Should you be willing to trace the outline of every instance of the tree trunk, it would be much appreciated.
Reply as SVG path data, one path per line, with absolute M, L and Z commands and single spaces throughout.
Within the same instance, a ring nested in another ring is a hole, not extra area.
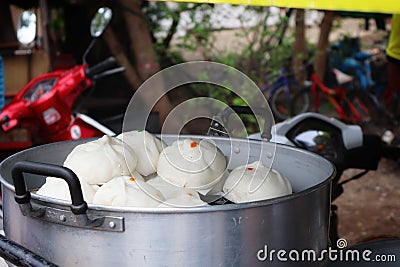
M 156 73 L 160 71 L 160 65 L 158 61 L 147 25 L 141 10 L 141 5 L 142 1 L 122 0 L 120 2 L 123 7 L 124 7 L 122 13 L 126 23 L 131 44 L 130 48 L 135 59 L 135 68 L 138 75 L 142 82 L 144 81 Z M 164 84 L 161 81 L 156 87 L 151 88 L 152 92 L 146 92 L 144 102 L 148 105 L 154 106 L 154 111 L 158 111 L 160 118 L 160 123 L 164 122 L 165 119 L 172 107 L 172 105 L 165 92 Z M 151 97 L 146 97 L 147 93 L 159 96 L 164 96 L 156 103 L 150 103 L 149 98 Z
M 295 19 L 296 23 L 295 34 L 294 53 L 293 64 L 293 68 L 296 80 L 302 85 L 305 80 L 304 61 L 307 55 L 306 47 L 305 28 L 305 13 L 304 9 L 296 9 L 296 15 Z
M 110 51 L 117 60 L 120 65 L 125 67 L 125 76 L 128 82 L 133 88 L 135 90 L 141 86 L 142 82 L 142 81 L 139 77 L 135 69 L 131 64 L 128 58 L 124 52 L 124 50 L 117 38 L 112 28 L 108 27 L 104 33 L 103 37 L 106 42 L 107 46 L 109 47 Z
M 321 29 L 319 38 L 317 46 L 317 54 L 315 58 L 314 67 L 316 73 L 319 78 L 319 79 L 323 80 L 324 78 L 324 74 L 326 65 L 327 57 L 327 51 L 329 44 L 329 35 L 331 31 L 334 18 L 334 11 L 325 11 L 325 14 L 321 24 L 320 30 Z

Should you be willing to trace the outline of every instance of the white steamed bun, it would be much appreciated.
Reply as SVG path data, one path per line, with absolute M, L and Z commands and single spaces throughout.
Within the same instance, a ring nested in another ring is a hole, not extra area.
M 226 160 L 222 152 L 213 144 L 205 140 L 199 142 L 189 139 L 175 141 L 171 146 L 166 147 L 161 153 L 159 159 L 157 167 L 157 173 L 161 178 L 174 185 L 181 187 L 185 187 L 195 189 L 210 189 L 221 180 L 226 168 Z
M 257 161 L 248 165 L 240 166 L 234 169 L 227 178 L 223 187 L 223 192 L 226 194 L 225 197 L 235 203 L 242 203 L 263 200 L 283 196 L 292 193 L 292 188 L 288 179 L 273 169 L 265 167 L 261 161 Z
M 184 188 L 175 186 L 167 182 L 160 177 L 158 176 L 157 176 L 147 181 L 147 183 L 160 191 L 163 196 L 167 199 L 175 198 L 175 197 L 188 194 L 196 198 L 200 199 L 200 197 L 198 193 L 194 190 L 189 188 Z
M 156 207 L 165 200 L 160 191 L 156 189 L 142 180 L 129 176 L 120 176 L 114 178 L 100 187 L 94 196 L 93 200 L 93 204 L 115 206 L 123 206 L 146 207 Z
M 131 148 L 120 140 L 114 137 L 104 136 L 99 139 L 76 146 L 67 157 L 63 165 L 74 171 L 80 180 L 84 180 L 90 185 L 106 183 L 107 182 L 114 177 L 125 175 L 131 175 L 131 172 L 136 169 L 137 161 L 137 156 Z
M 135 131 L 124 132 L 116 137 L 121 140 L 131 147 L 137 155 L 138 159 L 136 170 L 142 175 L 146 176 L 156 172 L 157 163 L 159 158 L 160 153 L 163 149 L 163 145 L 166 146 L 163 142 L 154 135 L 146 131 L 139 130 Z
M 71 201 L 70 192 L 67 182 L 62 179 L 51 177 L 46 177 L 46 181 L 36 193 L 36 194 L 45 196 L 53 198 Z M 80 180 L 81 187 L 84 199 L 88 203 L 92 203 L 94 195 L 96 191 L 94 187 L 89 185 L 84 181 Z

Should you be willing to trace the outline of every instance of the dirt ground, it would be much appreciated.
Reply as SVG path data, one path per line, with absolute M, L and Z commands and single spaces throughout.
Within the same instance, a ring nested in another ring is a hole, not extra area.
M 338 206 L 339 226 L 339 236 L 346 239 L 349 245 L 354 244 L 379 236 L 395 236 L 400 237 L 400 164 L 391 160 L 381 159 L 380 163 L 377 171 L 371 171 L 358 180 L 352 181 L 344 185 L 344 193 L 333 203 Z M 352 176 L 361 171 L 352 169 L 346 171 L 341 178 L 342 180 Z

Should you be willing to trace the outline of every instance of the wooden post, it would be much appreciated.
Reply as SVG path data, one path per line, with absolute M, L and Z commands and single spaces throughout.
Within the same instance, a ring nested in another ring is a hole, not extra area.
M 15 29 L 13 23 L 10 9 L 9 5 L 9 1 L 3 1 L 0 1 L 0 48 L 16 48 L 18 47 L 18 43 Z
M 324 76 L 327 58 L 327 52 L 329 44 L 329 36 L 331 31 L 334 18 L 334 11 L 325 11 L 325 14 L 321 24 L 320 31 L 319 39 L 317 45 L 317 54 L 315 58 L 314 67 L 316 73 L 319 78 L 319 79 L 323 80 Z
M 296 9 L 296 15 L 295 19 L 296 23 L 295 33 L 294 54 L 293 63 L 293 67 L 296 80 L 302 85 L 306 78 L 305 76 L 306 72 L 304 70 L 304 66 L 303 62 L 307 55 L 306 47 L 305 30 L 305 9 Z
M 40 13 L 38 21 L 39 23 L 40 31 L 39 31 L 42 35 L 41 45 L 43 49 L 49 60 L 49 63 L 48 70 L 52 71 L 52 60 L 49 42 L 48 35 L 48 11 L 47 0 L 39 0 L 39 9 Z

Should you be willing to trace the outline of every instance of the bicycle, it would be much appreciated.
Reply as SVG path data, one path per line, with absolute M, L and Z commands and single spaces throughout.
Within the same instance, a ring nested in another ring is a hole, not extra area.
M 361 51 L 361 46 L 359 37 L 353 38 L 345 37 L 343 40 L 332 46 L 331 51 L 329 54 L 329 62 L 331 66 L 353 77 L 353 79 L 349 84 L 348 88 L 353 89 L 366 91 L 373 100 L 380 111 L 380 114 L 384 114 L 380 119 L 379 123 L 389 128 L 393 127 L 393 115 L 397 107 L 397 94 L 387 89 L 386 64 L 386 59 L 385 48 L 380 43 L 375 43 L 376 47 L 369 52 Z
M 371 76 L 371 69 L 370 62 L 377 52 L 375 49 L 371 52 L 367 52 L 361 51 L 361 42 L 359 37 L 345 37 L 341 40 L 334 44 L 330 49 L 328 61 L 331 66 L 353 77 L 353 81 L 349 83 L 349 88 L 363 89 L 365 90 L 375 84 Z
M 378 119 L 377 123 L 387 129 L 393 130 L 399 123 L 399 119 L 395 115 L 398 108 L 398 93 L 392 88 L 388 88 L 387 73 L 387 66 L 386 55 L 382 49 L 376 49 L 371 54 L 371 60 L 367 60 L 367 62 L 362 64 L 367 64 L 368 66 L 363 73 L 364 77 L 359 73 L 354 84 L 355 88 L 363 90 L 373 97 L 376 104 L 377 105 L 381 115 Z M 366 83 L 367 79 L 370 79 L 370 82 Z
M 360 52 L 355 55 L 353 59 L 346 59 L 345 64 L 348 67 L 342 71 L 353 76 L 352 88 L 353 88 L 365 91 L 373 98 L 380 111 L 380 115 L 384 114 L 384 116 L 380 116 L 379 120 L 379 124 L 383 125 L 386 127 L 392 128 L 397 122 L 393 115 L 396 113 L 398 97 L 397 92 L 387 87 L 387 79 L 386 58 L 384 50 L 376 48 L 370 53 L 366 53 Z
M 260 88 L 263 93 L 269 101 L 270 107 L 275 119 L 279 121 L 284 120 L 290 117 L 290 102 L 293 95 L 301 89 L 301 86 L 294 77 L 293 74 L 288 72 L 288 67 L 284 66 L 279 69 L 278 74 L 274 73 L 269 73 L 266 77 L 267 82 Z
M 358 124 L 365 124 L 372 121 L 376 121 L 382 112 L 381 111 L 375 97 L 368 92 L 361 90 L 348 90 L 348 84 L 352 81 L 352 77 L 343 73 L 336 69 L 332 71 L 336 78 L 337 84 L 334 88 L 326 86 L 318 77 L 314 71 L 312 65 L 308 66 L 310 80 L 309 85 L 299 91 L 293 98 L 291 102 L 291 115 L 294 116 L 308 111 L 320 113 L 329 116 L 337 117 L 343 121 Z

